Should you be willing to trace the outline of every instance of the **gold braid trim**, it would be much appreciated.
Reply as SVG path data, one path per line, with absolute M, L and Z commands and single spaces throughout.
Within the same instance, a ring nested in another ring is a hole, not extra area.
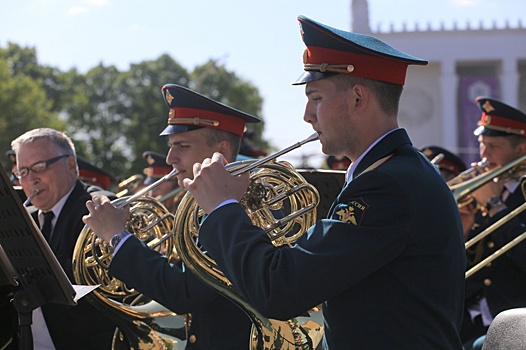
M 215 120 L 202 119 L 197 117 L 193 118 L 169 118 L 168 123 L 168 124 L 172 125 L 177 124 L 184 124 L 203 125 L 217 126 L 219 125 L 219 121 Z
M 347 64 L 337 65 L 331 65 L 327 63 L 317 64 L 306 63 L 305 65 L 304 63 L 304 70 L 309 71 L 315 70 L 316 71 L 324 72 L 345 73 L 349 73 L 353 72 L 355 68 L 352 64 L 346 65 Z
M 502 127 L 491 125 L 486 124 L 479 121 L 477 124 L 479 126 L 483 126 L 489 129 L 495 130 L 497 131 L 501 131 L 506 133 L 510 133 L 520 135 L 524 135 L 525 133 L 525 131 L 521 129 L 517 129 L 511 128 Z

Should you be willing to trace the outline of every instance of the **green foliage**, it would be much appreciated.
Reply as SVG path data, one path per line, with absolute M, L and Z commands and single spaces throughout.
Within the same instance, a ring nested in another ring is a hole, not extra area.
M 120 103 L 125 107 L 122 113 L 126 118 L 128 124 L 127 138 L 134 141 L 129 143 L 129 158 L 131 168 L 124 174 L 132 174 L 141 172 L 147 165 L 140 156 L 144 151 L 153 151 L 165 154 L 167 150 L 167 138 L 158 136 L 165 127 L 168 117 L 168 110 L 161 93 L 161 88 L 164 84 L 173 83 L 188 86 L 189 75 L 185 69 L 167 55 L 163 55 L 154 61 L 145 61 L 131 66 L 129 71 L 122 73 L 117 82 L 117 88 L 120 92 Z
M 197 67 L 190 73 L 166 53 L 154 60 L 132 64 L 128 71 L 120 71 L 115 67 L 101 64 L 91 69 L 85 74 L 81 74 L 75 69 L 63 72 L 56 68 L 38 64 L 35 48 L 24 48 L 10 42 L 6 48 L 0 47 L 0 127 L 8 132 L 0 133 L 0 145 L 6 152 L 10 147 L 10 142 L 24 132 L 36 127 L 50 127 L 65 131 L 75 140 L 78 155 L 118 177 L 126 177 L 141 172 L 147 166 L 140 155 L 146 151 L 167 152 L 167 138 L 158 136 L 165 126 L 168 116 L 168 108 L 164 102 L 160 90 L 164 84 L 173 83 L 189 87 L 218 101 L 260 117 L 263 101 L 256 87 L 226 69 L 215 60 L 211 60 Z M 267 142 L 261 139 L 264 124 L 249 125 L 253 143 L 261 148 L 268 148 Z
M 0 148 L 4 153 L 11 148 L 10 144 L 13 139 L 25 132 L 31 129 L 39 127 L 51 127 L 60 130 L 65 130 L 65 124 L 52 109 L 52 102 L 47 98 L 45 89 L 43 87 L 40 80 L 36 80 L 18 71 L 15 73 L 10 60 L 6 59 L 5 53 L 0 51 L 0 131 Z M 2 158 L 2 163 L 7 169 L 11 169 L 6 158 Z
M 202 65 L 196 67 L 192 73 L 191 88 L 215 100 L 230 106 L 261 118 L 263 100 L 256 87 L 249 82 L 245 81 L 237 76 L 234 72 L 229 72 L 215 60 L 211 60 Z M 262 135 L 264 128 L 264 123 L 247 124 L 247 131 L 252 134 L 254 145 L 264 149 L 269 147 L 268 143 L 262 139 Z

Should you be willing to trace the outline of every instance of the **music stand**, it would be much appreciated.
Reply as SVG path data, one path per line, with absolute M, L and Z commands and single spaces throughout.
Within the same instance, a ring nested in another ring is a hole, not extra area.
M 334 201 L 342 189 L 345 183 L 345 171 L 339 170 L 311 169 L 298 169 L 299 174 L 305 178 L 307 182 L 314 186 L 318 190 L 320 197 L 320 202 L 317 208 L 317 220 L 325 219 Z
M 68 278 L 36 224 L 23 205 L 8 177 L 3 166 L 0 166 L 0 284 L 10 284 L 18 288 L 14 295 L 13 304 L 18 313 L 19 323 L 19 349 L 33 349 L 33 339 L 31 329 L 33 310 L 47 303 L 54 303 L 68 305 L 76 305 L 75 297 L 76 293 Z

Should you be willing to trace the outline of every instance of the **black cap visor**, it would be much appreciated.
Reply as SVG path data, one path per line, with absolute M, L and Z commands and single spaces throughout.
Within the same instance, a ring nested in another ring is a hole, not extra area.
M 307 83 L 310 82 L 327 78 L 334 76 L 339 73 L 324 73 L 317 71 L 306 71 L 291 85 L 302 85 Z
M 189 125 L 179 124 L 177 125 L 169 125 L 158 135 L 160 136 L 164 136 L 172 134 L 180 133 L 190 131 L 196 130 L 202 128 L 202 126 L 195 126 Z

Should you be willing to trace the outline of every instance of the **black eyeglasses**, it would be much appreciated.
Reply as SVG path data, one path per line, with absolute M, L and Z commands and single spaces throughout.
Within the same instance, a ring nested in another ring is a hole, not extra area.
M 37 162 L 28 167 L 24 167 L 17 170 L 13 172 L 13 176 L 14 175 L 19 179 L 23 178 L 29 175 L 30 170 L 31 171 L 35 173 L 40 173 L 47 169 L 47 167 L 61 159 L 67 157 L 69 157 L 69 155 L 62 155 L 49 159 L 49 160 Z

